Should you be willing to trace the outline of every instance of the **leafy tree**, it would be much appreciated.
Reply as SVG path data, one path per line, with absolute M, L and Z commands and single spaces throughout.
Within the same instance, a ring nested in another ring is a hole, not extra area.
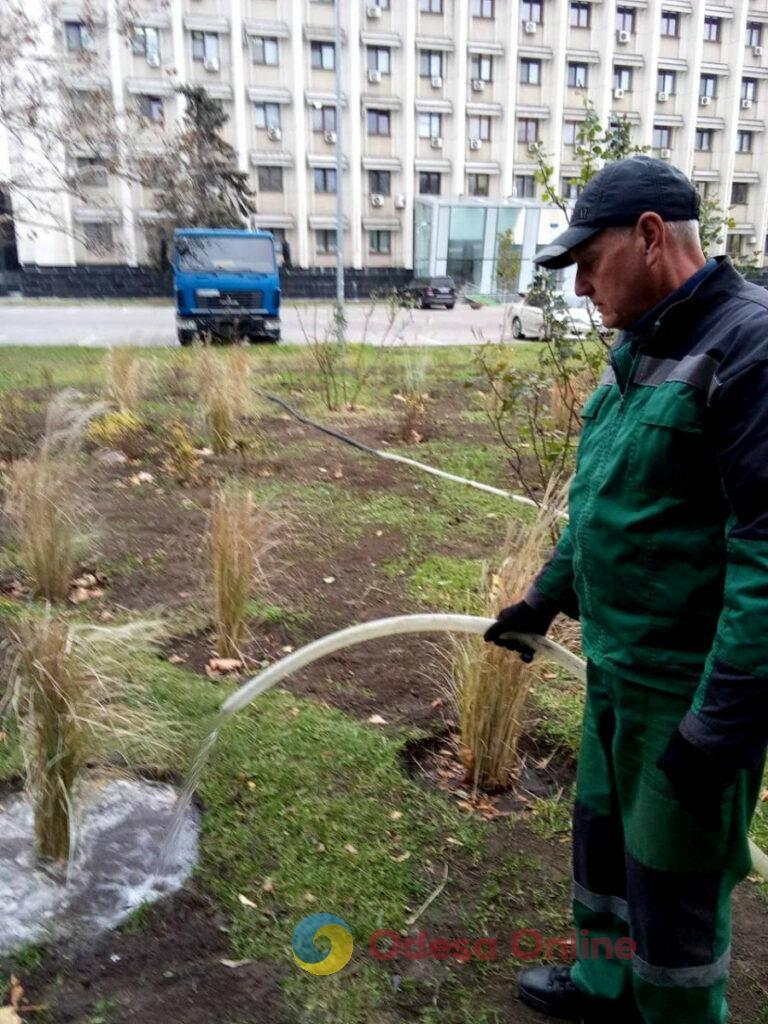
M 521 257 L 519 248 L 514 241 L 514 233 L 511 228 L 497 235 L 497 253 L 496 268 L 497 288 L 504 293 L 515 292 L 518 286 L 521 265 Z

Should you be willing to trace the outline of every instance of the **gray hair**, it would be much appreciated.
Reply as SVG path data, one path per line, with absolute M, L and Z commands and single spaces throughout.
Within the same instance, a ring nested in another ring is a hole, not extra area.
M 674 241 L 685 248 L 700 248 L 699 223 L 696 219 L 684 221 L 664 221 L 665 225 Z M 616 226 L 609 229 L 620 234 L 628 234 L 633 230 L 633 226 Z

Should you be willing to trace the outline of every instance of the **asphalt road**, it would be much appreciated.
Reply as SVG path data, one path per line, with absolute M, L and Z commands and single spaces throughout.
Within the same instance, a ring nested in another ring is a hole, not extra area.
M 108 347 L 122 345 L 157 347 L 176 345 L 174 308 L 170 305 L 133 302 L 121 305 L 93 302 L 78 304 L 62 302 L 0 300 L 0 345 L 75 345 L 89 347 Z M 388 326 L 386 309 L 380 306 L 370 315 L 370 307 L 363 303 L 347 305 L 348 337 L 351 341 L 367 341 L 372 344 L 390 344 L 428 346 L 476 344 L 481 338 L 487 341 L 499 341 L 505 313 L 503 306 L 483 307 L 475 311 L 465 304 L 459 304 L 452 310 L 400 310 L 394 325 Z M 282 312 L 282 344 L 306 344 L 306 336 L 323 338 L 331 328 L 332 305 L 307 304 L 297 307 L 285 302 Z

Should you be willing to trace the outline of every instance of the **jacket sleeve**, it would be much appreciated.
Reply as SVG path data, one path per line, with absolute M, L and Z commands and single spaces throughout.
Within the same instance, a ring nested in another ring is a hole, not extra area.
M 692 704 L 680 725 L 680 731 L 688 741 L 735 769 L 758 767 L 768 744 L 768 355 L 724 380 L 715 379 L 710 401 L 722 481 L 730 506 L 726 540 L 727 556 L 723 600 L 714 642 Z
M 573 586 L 573 551 L 569 525 L 566 525 L 557 544 L 552 551 L 547 561 L 536 576 L 524 599 L 527 603 L 536 608 L 548 608 L 554 612 L 563 612 L 575 620 L 579 617 L 578 602 Z

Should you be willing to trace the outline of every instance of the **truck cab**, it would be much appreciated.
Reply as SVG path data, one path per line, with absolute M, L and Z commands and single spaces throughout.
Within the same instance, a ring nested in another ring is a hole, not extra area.
M 276 258 L 274 236 L 269 232 L 232 229 L 196 229 L 177 229 L 174 233 L 173 264 L 177 336 L 181 345 L 188 345 L 198 336 L 209 334 L 216 341 L 230 341 L 245 338 L 252 342 L 264 341 L 277 342 L 280 337 L 280 284 Z

